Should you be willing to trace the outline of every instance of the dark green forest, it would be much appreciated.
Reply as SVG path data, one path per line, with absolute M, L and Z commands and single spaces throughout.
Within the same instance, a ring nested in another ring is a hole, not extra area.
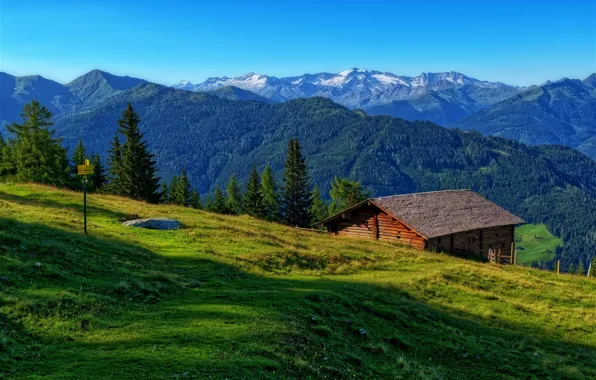
M 119 94 L 86 112 L 57 118 L 54 127 L 66 146 L 74 146 L 81 136 L 89 152 L 105 156 L 123 109 L 130 100 L 141 119 L 140 125 L 158 164 L 160 177 L 167 181 L 186 168 L 190 184 L 203 194 L 212 192 L 216 187 L 225 188 L 230 175 L 235 174 L 242 183 L 246 183 L 253 162 L 260 172 L 268 164 L 280 181 L 289 139 L 299 138 L 306 161 L 312 185 L 318 185 L 324 197 L 329 193 L 331 180 L 336 176 L 349 178 L 360 182 L 372 196 L 444 189 L 467 188 L 475 190 L 530 222 L 546 223 L 551 231 L 564 239 L 566 245 L 557 253 L 563 268 L 581 261 L 586 265 L 596 251 L 596 162 L 574 150 L 559 146 L 529 147 L 511 140 L 495 137 L 484 137 L 477 133 L 442 128 L 430 122 L 409 122 L 401 119 L 379 116 L 368 116 L 362 112 L 353 112 L 324 98 L 300 99 L 276 105 L 253 101 L 235 101 L 147 84 Z

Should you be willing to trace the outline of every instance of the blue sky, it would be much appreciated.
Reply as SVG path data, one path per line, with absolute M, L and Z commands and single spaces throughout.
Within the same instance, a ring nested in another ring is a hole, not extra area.
M 501 81 L 518 85 L 536 84 L 565 77 L 583 78 L 596 70 L 596 0 L 528 1 L 482 1 L 323 1 L 210 1 L 146 0 L 142 1 L 36 0 L 0 0 L 0 70 L 16 75 L 37 74 L 65 83 L 95 67 L 115 74 L 135 76 L 165 84 L 172 84 L 184 79 L 199 82 L 211 76 L 233 76 L 251 72 L 282 76 L 325 71 L 334 72 L 353 67 L 373 69 L 404 75 L 417 75 L 422 72 L 455 70 L 480 79 Z

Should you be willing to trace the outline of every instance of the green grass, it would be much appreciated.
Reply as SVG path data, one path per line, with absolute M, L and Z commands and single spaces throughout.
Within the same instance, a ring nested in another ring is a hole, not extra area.
M 538 262 L 552 260 L 555 256 L 555 251 L 556 247 L 562 245 L 562 240 L 554 236 L 549 232 L 544 224 L 527 224 L 516 228 L 515 233 L 515 237 L 517 249 L 517 262 L 521 265 L 531 265 L 534 260 Z
M 246 217 L 223 216 L 172 206 L 155 206 L 111 196 L 90 195 L 88 236 L 81 234 L 81 194 L 35 185 L 0 184 L 0 378 L 372 378 L 436 379 L 443 378 L 564 378 L 587 379 L 596 377 L 596 281 L 524 268 L 476 263 L 440 254 L 412 251 L 386 243 L 336 238 L 300 231 Z M 180 231 L 144 230 L 121 226 L 122 219 L 154 216 L 176 217 L 185 225 Z

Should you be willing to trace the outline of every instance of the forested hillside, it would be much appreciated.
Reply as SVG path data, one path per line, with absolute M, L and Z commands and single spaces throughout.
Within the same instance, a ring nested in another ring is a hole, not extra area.
M 595 221 L 596 217 L 596 162 L 571 149 L 557 146 L 531 147 L 498 137 L 483 137 L 477 133 L 446 129 L 428 122 L 411 122 L 389 117 L 371 117 L 359 112 L 353 112 L 324 98 L 299 99 L 275 105 L 252 101 L 231 101 L 204 94 L 175 90 L 154 85 L 141 85 L 133 90 L 117 95 L 91 111 L 56 120 L 57 135 L 64 136 L 66 145 L 73 145 L 80 136 L 92 153 L 105 154 L 116 129 L 116 123 L 127 101 L 131 101 L 143 120 L 141 126 L 156 156 L 162 178 L 167 179 L 186 168 L 191 182 L 202 193 L 211 192 L 217 184 L 224 184 L 233 173 L 244 183 L 253 162 L 261 169 L 269 163 L 279 179 L 289 138 L 299 138 L 306 157 L 313 184 L 319 184 L 324 195 L 328 192 L 330 180 L 335 176 L 346 176 L 360 181 L 374 195 L 381 195 L 454 188 L 471 188 L 531 222 L 546 223 L 551 231 L 565 240 L 561 256 L 565 267 L 582 259 L 586 265 L 596 248 Z
M 454 124 L 455 127 L 467 130 L 476 130 L 485 135 L 497 135 L 517 140 L 529 144 L 562 144 L 576 148 L 591 157 L 596 159 L 595 141 L 596 137 L 596 91 L 594 87 L 594 75 L 582 80 L 565 79 L 533 88 L 478 112 Z

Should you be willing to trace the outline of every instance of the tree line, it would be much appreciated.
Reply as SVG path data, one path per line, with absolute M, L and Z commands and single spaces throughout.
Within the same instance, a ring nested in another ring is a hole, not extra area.
M 129 102 L 118 123 L 118 128 L 109 148 L 106 166 L 102 163 L 99 152 L 89 153 L 80 138 L 69 160 L 60 138 L 56 138 L 52 129 L 52 113 L 37 101 L 24 105 L 21 124 L 13 123 L 6 128 L 12 137 L 6 140 L 0 136 L 0 175 L 24 182 L 32 182 L 76 189 L 82 189 L 82 178 L 77 175 L 77 166 L 84 164 L 88 159 L 94 166 L 94 173 L 88 177 L 88 190 L 124 196 L 152 203 L 173 204 L 225 214 L 246 214 L 254 217 L 300 227 L 307 227 L 342 209 L 367 199 L 368 195 L 359 183 L 345 178 L 336 178 L 332 181 L 330 194 L 331 204 L 325 203 L 317 185 L 312 189 L 308 169 L 297 138 L 289 141 L 282 182 L 278 183 L 269 165 L 260 174 L 253 163 L 246 185 L 242 186 L 234 174 L 230 176 L 225 192 L 219 185 L 213 195 L 206 195 L 204 203 L 196 188 L 191 188 L 191 181 L 185 169 L 179 174 L 173 177 L 169 184 L 164 181 L 160 183 L 155 157 L 150 151 L 139 126 L 141 119 Z

